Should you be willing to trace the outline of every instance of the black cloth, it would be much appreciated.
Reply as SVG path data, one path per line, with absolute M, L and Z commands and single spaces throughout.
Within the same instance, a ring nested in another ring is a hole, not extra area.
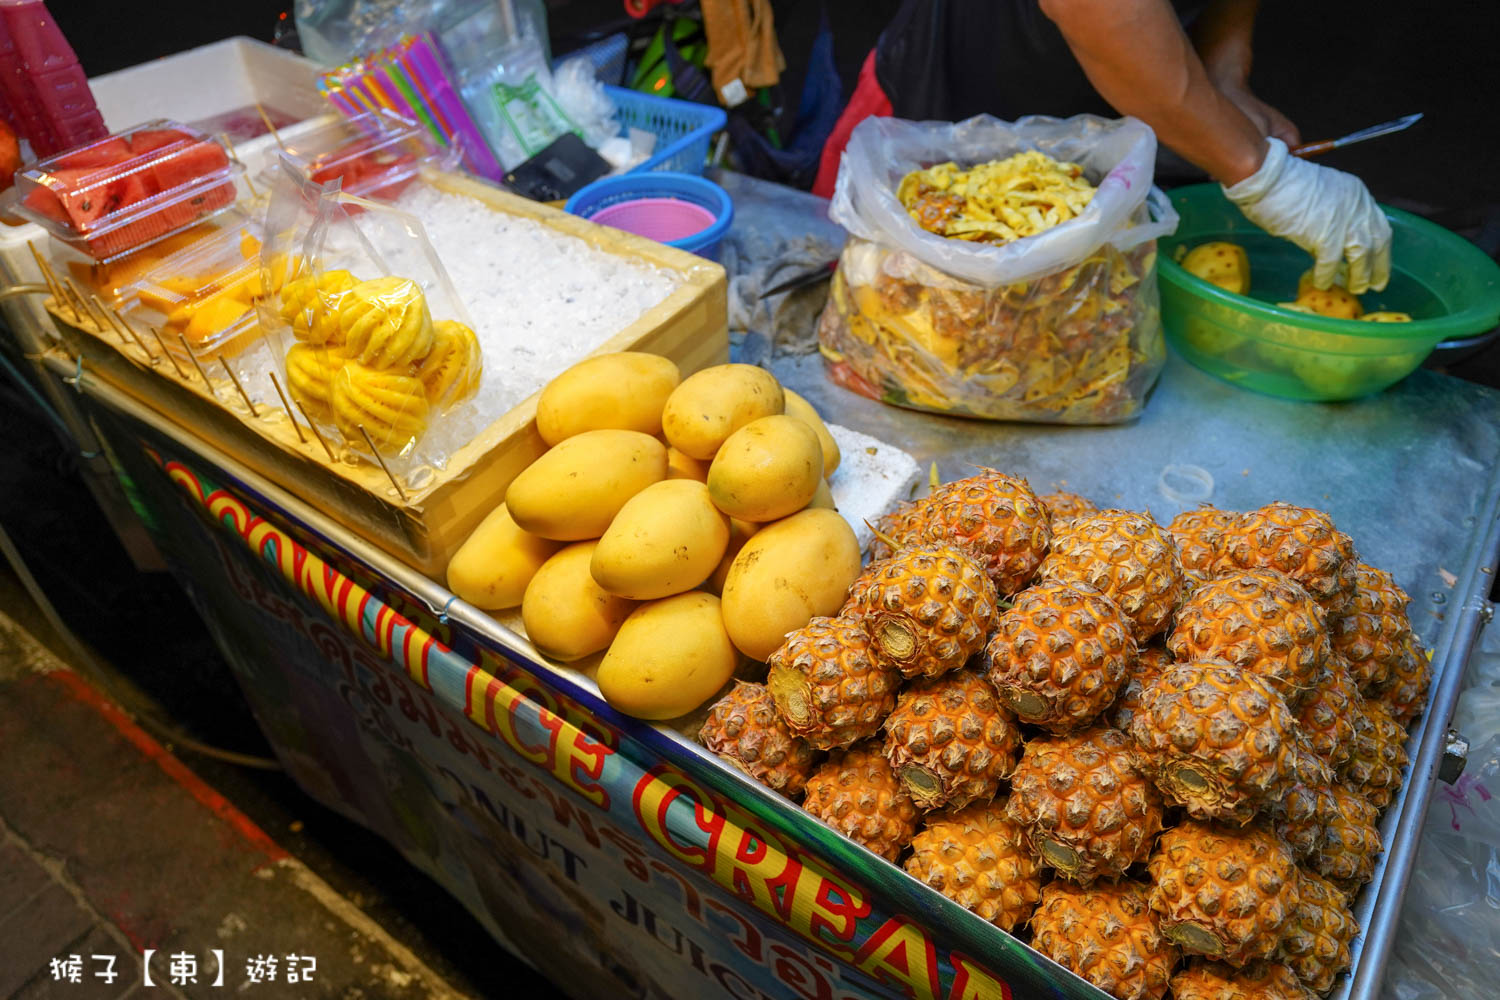
M 1043 13 L 1037 0 L 906 0 L 876 44 L 876 78 L 890 100 L 896 117 L 913 120 L 959 121 L 985 112 L 1009 121 L 1032 113 L 1063 117 L 1083 113 L 1117 116 L 1090 84 L 1054 23 Z M 1171 0 L 1180 18 L 1186 23 L 1205 5 L 1206 0 Z

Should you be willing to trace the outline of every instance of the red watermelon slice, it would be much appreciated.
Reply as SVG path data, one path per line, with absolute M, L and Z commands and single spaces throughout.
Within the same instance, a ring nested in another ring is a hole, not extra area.
M 129 135 L 129 146 L 131 153 L 138 156 L 173 145 L 175 143 L 184 144 L 193 142 L 194 138 L 179 130 L 169 129 L 144 129 Z
M 172 150 L 148 168 L 154 175 L 160 190 L 165 191 L 194 182 L 205 176 L 225 169 L 230 164 L 227 155 L 220 145 L 210 142 L 198 142 L 178 150 Z
M 130 158 L 131 150 L 123 138 L 110 138 L 72 152 L 65 153 L 55 159 L 56 167 L 63 169 L 92 170 L 114 166 Z

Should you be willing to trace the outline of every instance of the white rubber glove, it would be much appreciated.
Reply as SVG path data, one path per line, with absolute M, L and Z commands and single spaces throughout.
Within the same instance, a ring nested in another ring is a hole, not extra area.
M 1271 137 L 1265 160 L 1255 173 L 1223 191 L 1239 207 L 1247 218 L 1274 236 L 1287 239 L 1315 256 L 1314 284 L 1322 290 L 1332 285 L 1342 259 L 1348 259 L 1348 290 L 1354 294 L 1384 289 L 1389 279 L 1392 231 L 1388 222 L 1363 183 L 1355 176 L 1292 156 L 1283 140 Z

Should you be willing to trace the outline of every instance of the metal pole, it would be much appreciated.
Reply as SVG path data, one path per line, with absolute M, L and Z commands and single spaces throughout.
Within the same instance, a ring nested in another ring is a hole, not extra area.
M 1495 578 L 1493 571 L 1500 561 L 1500 467 L 1496 468 L 1480 504 L 1479 543 L 1472 548 L 1462 579 L 1476 581 L 1470 593 L 1463 595 L 1463 606 L 1443 648 L 1434 653 L 1434 665 L 1440 664 L 1420 743 L 1409 778 L 1410 790 L 1394 830 L 1384 876 L 1365 933 L 1364 950 L 1369 959 L 1359 962 L 1347 996 L 1352 1000 L 1378 1000 L 1404 897 L 1416 858 L 1421 832 L 1445 747 L 1447 732 L 1466 673 L 1467 661 L 1493 611 L 1487 596 Z

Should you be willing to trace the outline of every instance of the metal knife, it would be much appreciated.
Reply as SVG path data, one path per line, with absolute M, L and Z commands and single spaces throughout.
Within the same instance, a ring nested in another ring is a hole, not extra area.
M 1424 114 L 1419 112 L 1353 132 L 1339 138 L 1306 143 L 1290 150 L 1292 154 L 1301 157 L 1314 156 L 1355 143 L 1407 129 L 1423 118 Z

